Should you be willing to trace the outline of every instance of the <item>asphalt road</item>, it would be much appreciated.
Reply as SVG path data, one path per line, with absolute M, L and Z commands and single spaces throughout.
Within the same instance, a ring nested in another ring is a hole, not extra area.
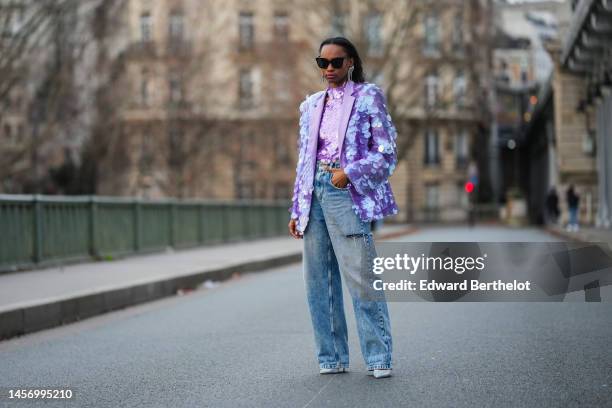
M 70 388 L 75 396 L 71 401 L 20 401 L 0 400 L 0 406 L 149 407 L 456 407 L 535 407 L 612 406 L 612 303 L 461 303 L 389 302 L 394 348 L 393 377 L 376 380 L 368 376 L 360 353 L 348 291 L 345 296 L 351 355 L 349 373 L 323 376 L 318 373 L 310 319 L 307 308 L 300 263 L 225 282 L 216 287 L 146 304 L 0 343 L 0 387 L 5 395 L 8 388 Z M 423 230 L 405 240 L 539 241 L 552 238 L 537 230 L 471 229 L 439 229 Z

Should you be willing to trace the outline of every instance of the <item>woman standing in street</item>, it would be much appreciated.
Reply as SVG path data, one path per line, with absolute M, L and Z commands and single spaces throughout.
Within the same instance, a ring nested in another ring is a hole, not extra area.
M 388 215 L 397 214 L 398 210 L 388 178 L 394 171 L 397 159 L 396 144 L 397 132 L 387 111 L 386 100 L 382 91 L 377 85 L 365 82 L 361 60 L 354 45 L 344 37 L 328 38 L 321 43 L 316 61 L 328 88 L 307 97 L 300 105 L 298 159 L 289 226 L 290 235 L 298 239 L 304 239 L 303 271 L 308 304 L 312 321 L 319 365 L 321 375 L 345 372 L 349 365 L 348 335 L 344 312 L 341 273 L 346 283 L 352 299 L 361 349 L 369 374 L 377 378 L 390 377 L 392 365 L 392 341 L 387 304 L 383 293 L 374 299 L 363 294 L 371 291 L 372 263 L 376 255 L 370 223 Z

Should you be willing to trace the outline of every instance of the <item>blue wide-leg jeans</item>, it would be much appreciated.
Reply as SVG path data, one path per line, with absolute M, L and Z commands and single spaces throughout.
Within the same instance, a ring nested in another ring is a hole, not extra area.
M 313 325 L 316 350 L 320 368 L 349 367 L 348 335 L 343 303 L 342 276 L 351 295 L 361 350 L 368 370 L 391 368 L 392 342 L 387 304 L 384 295 L 374 300 L 365 296 L 365 286 L 372 282 L 372 265 L 376 252 L 369 221 L 361 221 L 353 209 L 353 204 L 348 188 L 339 188 L 331 184 L 331 173 L 329 167 L 339 168 L 339 162 L 327 163 L 317 160 L 309 220 L 304 233 L 304 245 L 303 272 L 308 304 Z

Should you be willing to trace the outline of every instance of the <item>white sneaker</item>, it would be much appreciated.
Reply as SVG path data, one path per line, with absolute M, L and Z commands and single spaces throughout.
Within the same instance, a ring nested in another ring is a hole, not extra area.
M 321 368 L 320 370 L 320 374 L 333 374 L 345 372 L 347 371 L 345 367 L 341 367 L 337 368 Z
M 381 378 L 390 377 L 391 375 L 391 369 L 376 369 L 372 370 L 368 370 L 368 375 L 377 378 Z

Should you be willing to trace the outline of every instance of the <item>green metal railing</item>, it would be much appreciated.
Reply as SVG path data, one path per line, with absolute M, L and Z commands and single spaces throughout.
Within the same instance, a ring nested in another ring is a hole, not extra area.
M 72 260 L 95 259 L 107 259 L 120 255 L 164 250 L 168 247 L 183 248 L 216 243 L 224 243 L 275 236 L 287 233 L 290 201 L 249 200 L 245 201 L 199 200 L 179 200 L 175 199 L 151 200 L 118 197 L 80 196 L 0 195 L 0 272 L 4 272 L 55 264 Z

